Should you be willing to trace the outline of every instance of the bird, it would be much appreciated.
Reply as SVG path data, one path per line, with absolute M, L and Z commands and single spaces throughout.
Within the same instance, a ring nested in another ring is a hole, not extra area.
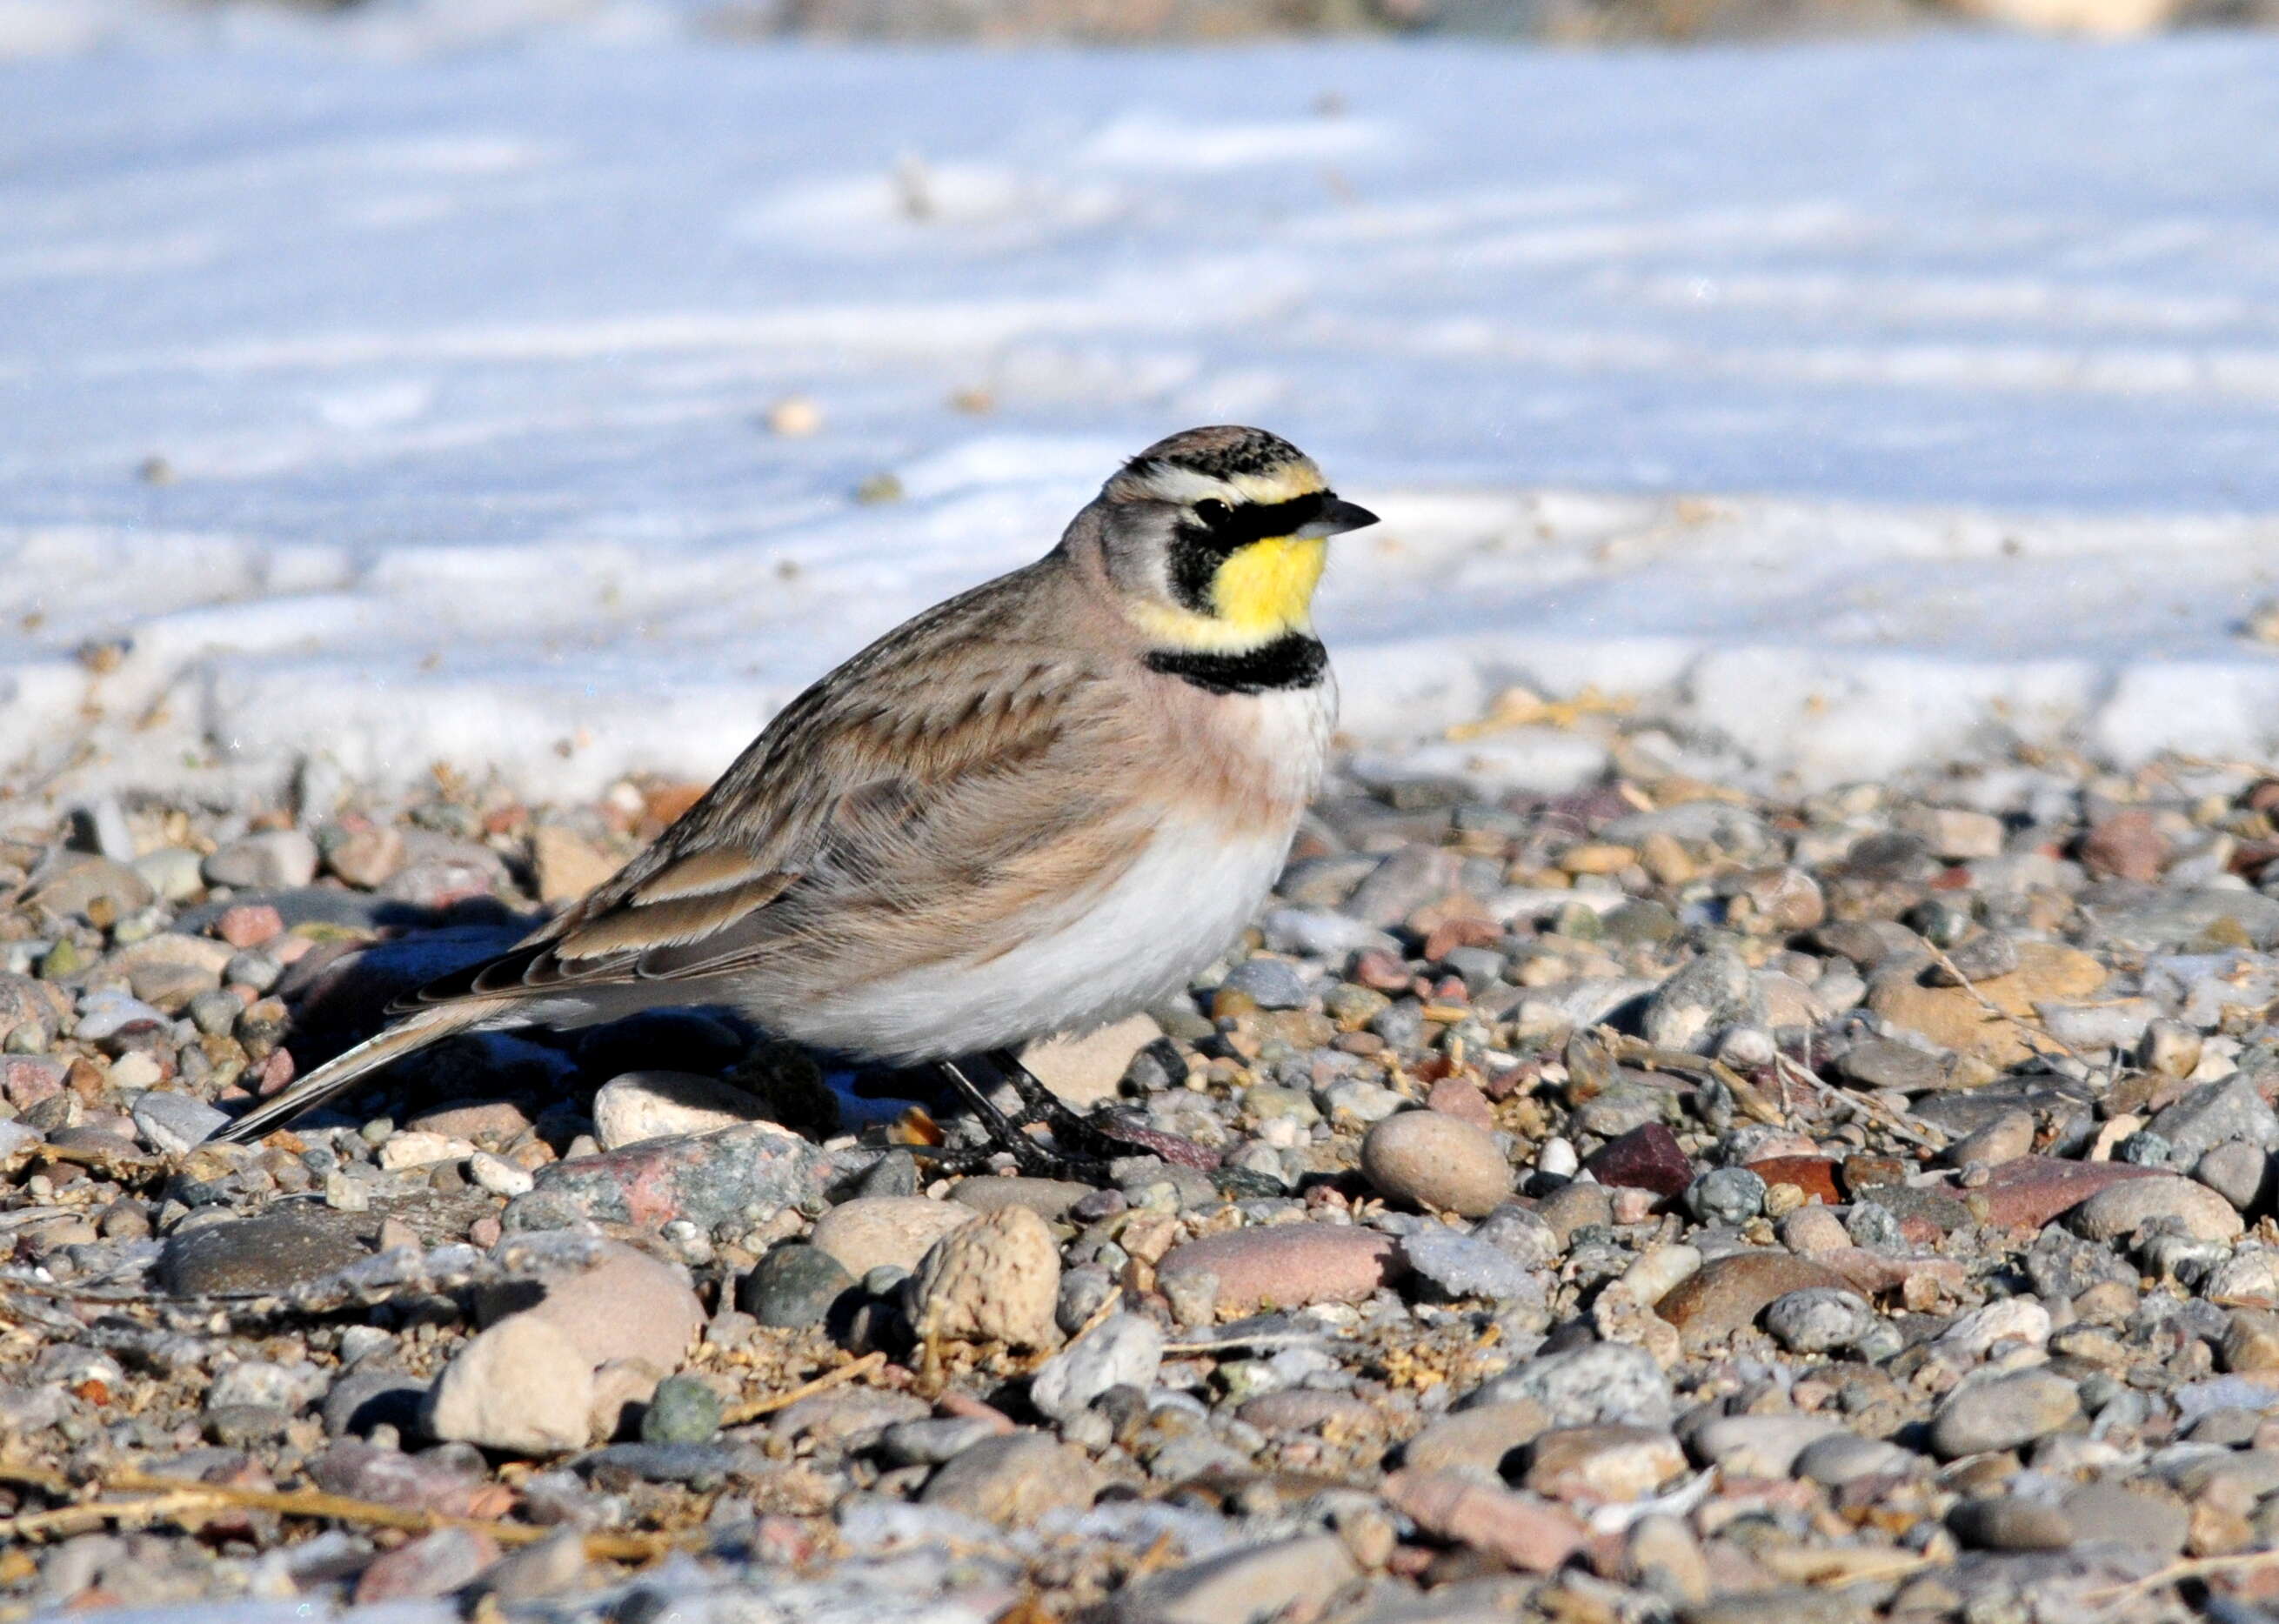
M 1043 557 L 926 609 L 848 659 L 785 706 L 702 798 L 620 870 L 502 954 L 426 985 L 389 1010 L 393 1023 L 223 1127 L 219 1140 L 253 1140 L 399 1059 L 453 1035 L 602 1023 L 656 1007 L 726 1007 L 771 1037 L 866 1063 L 939 1069 L 1024 1167 L 1044 1167 L 1028 1127 L 1043 1113 L 1059 1139 L 1086 1131 L 1018 1061 L 1023 1045 L 1050 1035 L 1095 1029 L 1180 992 L 1236 938 L 1279 874 L 1325 766 L 1338 704 L 1335 680 L 1311 615 L 1331 538 L 1379 522 L 1331 491 L 1316 463 L 1284 438 L 1259 428 L 1218 425 L 1171 434 L 1123 463 Z M 1019 1122 L 1000 1112 L 971 1074 L 973 1056 L 986 1059 L 1029 1107 Z

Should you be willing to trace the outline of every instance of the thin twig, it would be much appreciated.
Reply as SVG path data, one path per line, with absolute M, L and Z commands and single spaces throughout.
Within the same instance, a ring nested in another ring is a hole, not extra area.
M 2094 1604 L 2132 1599 L 2164 1587 L 2194 1579 L 2250 1569 L 2279 1561 L 2279 1550 L 2267 1549 L 2244 1553 L 2178 1560 L 2141 1579 L 2099 1591 L 2089 1592 L 2083 1599 Z
M 802 1399 L 838 1386 L 884 1367 L 887 1360 L 884 1351 L 877 1351 L 793 1389 L 733 1408 L 723 1416 L 723 1426 L 740 1425 L 780 1410 Z
M 557 1530 L 503 1521 L 449 1516 L 435 1512 L 311 1490 L 277 1490 L 187 1482 L 130 1469 L 111 1472 L 83 1486 L 59 1472 L 23 1464 L 0 1463 L 0 1481 L 36 1488 L 53 1497 L 74 1496 L 89 1488 L 97 1493 L 126 1491 L 182 1502 L 196 1501 L 293 1516 L 366 1524 L 421 1533 L 452 1528 L 483 1533 L 503 1545 L 530 1544 L 551 1537 Z M 627 1561 L 653 1561 L 679 1543 L 671 1536 L 588 1532 L 584 1537 L 588 1558 Z M 156 1501 L 82 1501 L 67 1509 L 105 1517 L 148 1515 Z M 22 1520 L 0 1524 L 1 1535 Z
M 1638 1065 L 1650 1071 L 1658 1070 L 1710 1077 L 1726 1088 L 1745 1114 L 1767 1125 L 1785 1127 L 1786 1118 L 1753 1084 L 1723 1061 L 1684 1051 L 1659 1048 L 1643 1040 L 1601 1028 L 1599 1037 L 1613 1058 Z
M 1989 1015 L 2018 1029 L 2030 1039 L 2045 1041 L 2085 1067 L 2094 1068 L 2091 1062 L 2076 1049 L 2047 1028 L 2046 1023 L 2030 1022 L 1999 1007 L 1961 970 L 1945 951 L 1926 938 L 1923 945 L 1938 965 L 1954 978 L 1959 986 Z
M 1838 1089 L 1808 1068 L 1803 1067 L 1785 1054 L 1778 1054 L 1776 1061 L 1784 1076 L 1791 1074 L 1826 1097 L 1869 1115 L 1894 1135 L 1928 1150 L 1944 1150 L 1949 1142 L 1945 1134 L 1933 1124 L 1888 1104 L 1873 1094 Z

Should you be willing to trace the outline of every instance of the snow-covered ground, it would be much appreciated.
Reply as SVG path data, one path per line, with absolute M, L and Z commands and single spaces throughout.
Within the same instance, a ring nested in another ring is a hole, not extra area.
M 1322 609 L 1357 736 L 1418 737 L 1481 712 L 1507 684 L 1633 695 L 1813 780 L 1868 775 L 1953 746 L 1984 718 L 2114 754 L 2262 755 L 2279 734 L 2279 652 L 2239 634 L 2279 565 L 2279 39 L 2207 35 L 2110 48 L 1957 36 L 1837 48 L 1585 56 L 1387 43 L 1163 53 L 866 51 L 707 41 L 656 11 L 608 12 L 610 26 L 441 50 L 417 7 L 322 27 L 1 3 L 0 211 L 0 770 L 66 797 L 102 783 L 276 782 L 306 750 L 380 782 L 493 762 L 540 793 L 586 793 L 625 770 L 712 772 L 804 681 L 919 606 L 1040 552 L 1120 456 L 1190 423 L 1249 419 L 1290 434 L 1388 523 L 1343 545 Z M 1553 782 L 1595 759 L 1574 742 L 1525 730 L 1485 737 L 1516 781 Z M 821 433 L 773 434 L 765 412 L 787 395 L 819 408 Z M 892 472 L 902 498 L 859 503 L 857 486 Z

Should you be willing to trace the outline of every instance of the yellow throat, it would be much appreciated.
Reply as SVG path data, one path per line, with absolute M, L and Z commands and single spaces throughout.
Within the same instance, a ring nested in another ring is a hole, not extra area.
M 1241 638 L 1262 641 L 1309 625 L 1311 599 L 1324 569 L 1327 540 L 1291 536 L 1263 539 L 1239 548 L 1225 560 L 1213 579 L 1211 596 L 1218 621 Z

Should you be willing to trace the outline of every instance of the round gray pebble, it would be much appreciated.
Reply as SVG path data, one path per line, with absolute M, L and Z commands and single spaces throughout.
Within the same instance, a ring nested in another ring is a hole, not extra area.
M 1700 1222 L 1735 1225 L 1740 1224 L 1762 1213 L 1767 1186 L 1761 1176 L 1743 1168 L 1723 1168 L 1704 1174 L 1686 1190 L 1684 1199 L 1688 1208 Z
M 1791 1352 L 1807 1355 L 1838 1350 L 1856 1345 L 1879 1321 L 1871 1306 L 1853 1291 L 1835 1287 L 1814 1287 L 1792 1291 L 1774 1301 L 1764 1312 L 1765 1328 Z

